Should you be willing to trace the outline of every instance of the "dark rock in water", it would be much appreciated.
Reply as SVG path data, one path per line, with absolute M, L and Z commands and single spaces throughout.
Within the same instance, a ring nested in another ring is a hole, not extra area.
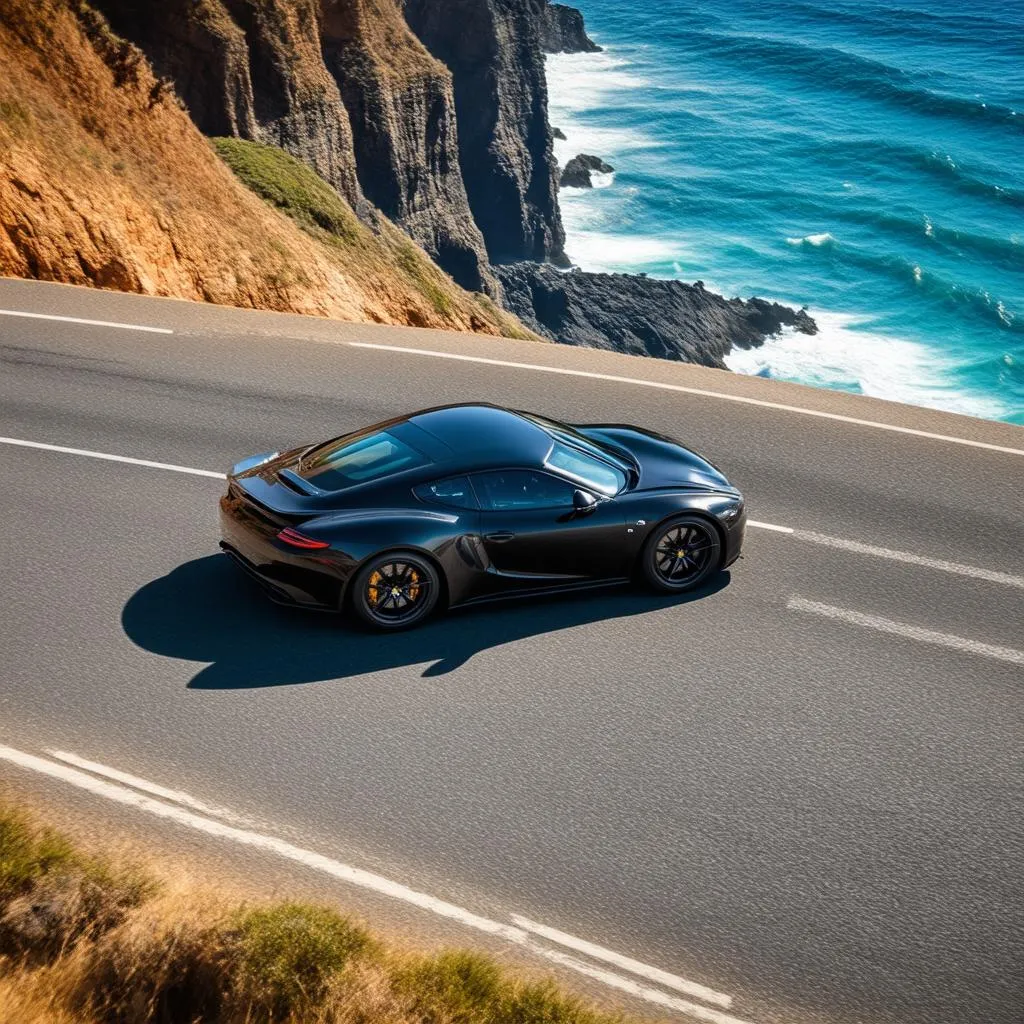
M 435 58 L 447 66 L 453 75 L 461 169 L 473 217 L 482 232 L 492 264 L 528 259 L 564 262 L 564 235 L 557 198 L 557 171 L 547 117 L 548 97 L 540 35 L 542 0 L 403 0 L 407 23 Z
M 563 131 L 559 128 L 554 126 L 551 128 L 552 136 L 555 139 L 565 141 L 567 137 Z
M 547 4 L 544 9 L 541 27 L 541 44 L 544 51 L 550 53 L 600 52 L 602 48 L 593 42 L 586 34 L 583 16 L 579 10 L 562 4 Z
M 735 347 L 754 348 L 788 325 L 805 334 L 817 334 L 817 325 L 807 312 L 759 299 L 728 299 L 706 290 L 700 282 L 694 284 L 622 274 L 601 274 L 579 271 L 561 272 L 548 265 L 522 263 L 494 268 L 504 287 L 506 306 L 538 334 L 562 343 L 695 363 L 725 369 L 724 357 Z
M 580 154 L 570 160 L 562 172 L 559 183 L 563 187 L 593 188 L 592 172 L 606 174 L 614 172 L 614 168 L 596 156 Z

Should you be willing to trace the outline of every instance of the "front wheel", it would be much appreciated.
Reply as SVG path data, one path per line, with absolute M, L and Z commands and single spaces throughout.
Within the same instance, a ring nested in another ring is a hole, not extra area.
M 440 583 L 438 572 L 428 560 L 410 552 L 393 552 L 373 558 L 360 570 L 352 584 L 352 597 L 353 611 L 367 624 L 377 629 L 394 630 L 409 628 L 423 621 L 436 606 L 439 597 Z
M 653 587 L 664 592 L 676 593 L 693 589 L 702 583 L 718 569 L 721 558 L 721 543 L 718 532 L 712 524 L 699 516 L 687 514 L 657 526 L 643 548 L 640 567 L 644 579 Z

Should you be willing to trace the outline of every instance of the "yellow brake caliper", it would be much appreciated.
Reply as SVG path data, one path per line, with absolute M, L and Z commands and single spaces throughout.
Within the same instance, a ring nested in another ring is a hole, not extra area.
M 414 569 L 411 573 L 411 583 L 408 595 L 410 603 L 415 603 L 419 595 L 420 590 L 419 583 L 419 577 L 417 572 Z
M 378 571 L 374 571 L 368 581 L 368 597 L 371 604 L 375 605 L 379 602 L 380 596 L 379 586 L 382 580 L 382 574 Z

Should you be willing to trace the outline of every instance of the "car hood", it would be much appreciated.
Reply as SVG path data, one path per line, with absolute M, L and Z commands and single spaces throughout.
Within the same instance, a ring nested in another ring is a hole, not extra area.
M 678 442 L 659 434 L 636 427 L 621 425 L 595 425 L 577 428 L 585 435 L 627 452 L 638 466 L 640 478 L 637 487 L 643 489 L 679 486 L 696 487 L 739 494 L 720 471 L 708 461 Z

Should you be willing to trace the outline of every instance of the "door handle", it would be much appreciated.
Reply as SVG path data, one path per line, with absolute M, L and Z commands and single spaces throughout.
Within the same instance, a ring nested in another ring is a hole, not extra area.
M 484 538 L 485 541 L 496 543 L 502 543 L 510 541 L 515 537 L 515 533 L 508 531 L 485 534 Z

